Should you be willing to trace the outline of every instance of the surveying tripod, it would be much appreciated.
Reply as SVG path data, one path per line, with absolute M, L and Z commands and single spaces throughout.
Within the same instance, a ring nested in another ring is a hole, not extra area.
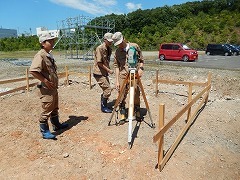
M 108 124 L 110 127 L 112 119 L 117 108 L 120 104 L 122 102 L 120 102 L 125 94 L 126 93 L 124 93 L 127 88 L 128 83 L 129 85 L 129 92 L 128 92 L 130 96 L 129 95 L 128 114 L 128 143 L 131 148 L 132 136 L 132 121 L 137 118 L 134 115 L 134 103 L 135 87 L 137 86 L 136 79 L 138 79 L 138 84 L 144 100 L 146 108 L 148 112 L 151 122 L 150 126 L 151 128 L 155 128 L 155 124 L 153 123 L 152 118 L 146 96 L 145 95 L 144 89 L 139 76 L 136 72 L 136 68 L 129 68 L 129 72 L 126 79 L 124 80 L 123 85 L 122 85 L 117 99 L 114 105 L 114 107 Z M 115 118 L 115 124 L 118 125 L 119 123 Z

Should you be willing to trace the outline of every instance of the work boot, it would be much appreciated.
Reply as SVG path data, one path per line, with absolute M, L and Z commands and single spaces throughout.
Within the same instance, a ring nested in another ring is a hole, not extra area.
M 53 116 L 55 117 L 51 117 L 50 120 L 52 124 L 54 132 L 55 131 L 59 131 L 57 130 L 63 129 L 68 127 L 68 123 L 60 123 L 59 121 L 59 117 L 57 116 Z
M 134 108 L 136 119 L 139 123 L 140 121 L 141 123 L 142 119 L 140 111 L 140 105 L 136 105 Z
M 120 105 L 120 119 L 119 124 L 122 125 L 126 122 L 126 112 L 125 105 Z
M 40 132 L 42 133 L 42 137 L 45 139 L 54 139 L 57 137 L 55 135 L 51 134 L 51 131 L 50 133 L 48 123 L 40 123 Z
M 101 97 L 101 111 L 105 113 L 110 113 L 113 111 L 107 107 L 107 102 L 108 98 L 104 98 L 102 94 Z

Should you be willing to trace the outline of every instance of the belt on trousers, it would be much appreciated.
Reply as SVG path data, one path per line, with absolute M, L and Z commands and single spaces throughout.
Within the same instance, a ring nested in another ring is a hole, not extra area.
M 106 77 L 109 75 L 103 75 L 93 74 L 94 77 L 99 78 L 103 76 Z

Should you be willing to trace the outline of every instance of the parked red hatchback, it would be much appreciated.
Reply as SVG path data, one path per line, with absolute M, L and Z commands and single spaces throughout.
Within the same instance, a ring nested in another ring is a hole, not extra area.
M 159 54 L 159 59 L 162 60 L 182 60 L 186 62 L 187 61 L 194 61 L 198 59 L 198 53 L 197 51 L 190 48 L 186 45 L 179 43 L 164 43 L 160 45 Z

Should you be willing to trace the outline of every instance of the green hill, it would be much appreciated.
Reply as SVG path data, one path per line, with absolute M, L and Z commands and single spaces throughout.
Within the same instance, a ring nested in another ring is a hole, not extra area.
M 139 9 L 131 13 L 119 15 L 113 14 L 103 16 L 95 18 L 94 20 L 99 19 L 110 19 L 115 20 L 115 31 L 121 31 L 127 40 L 138 43 L 143 50 L 158 50 L 160 43 L 167 42 L 180 42 L 189 45 L 189 46 L 198 50 L 204 50 L 208 43 L 223 43 L 240 44 L 240 0 L 203 0 L 201 1 L 189 2 L 179 5 L 167 6 L 144 10 Z M 39 46 L 37 36 L 27 37 L 22 36 L 17 38 L 8 38 L 0 39 L 0 51 L 31 50 L 39 49 Z
M 191 47 L 198 49 L 204 49 L 208 43 L 223 43 L 240 44 L 240 0 L 202 0 L 204 1 L 189 2 L 179 5 L 159 7 L 154 9 L 144 10 L 138 10 L 125 15 L 117 15 L 113 14 L 104 16 L 98 18 L 111 18 L 115 19 L 116 26 L 115 31 L 122 31 L 126 38 L 130 41 L 140 44 L 143 49 L 150 50 L 158 49 L 160 43 L 165 42 L 179 42 L 188 44 Z

